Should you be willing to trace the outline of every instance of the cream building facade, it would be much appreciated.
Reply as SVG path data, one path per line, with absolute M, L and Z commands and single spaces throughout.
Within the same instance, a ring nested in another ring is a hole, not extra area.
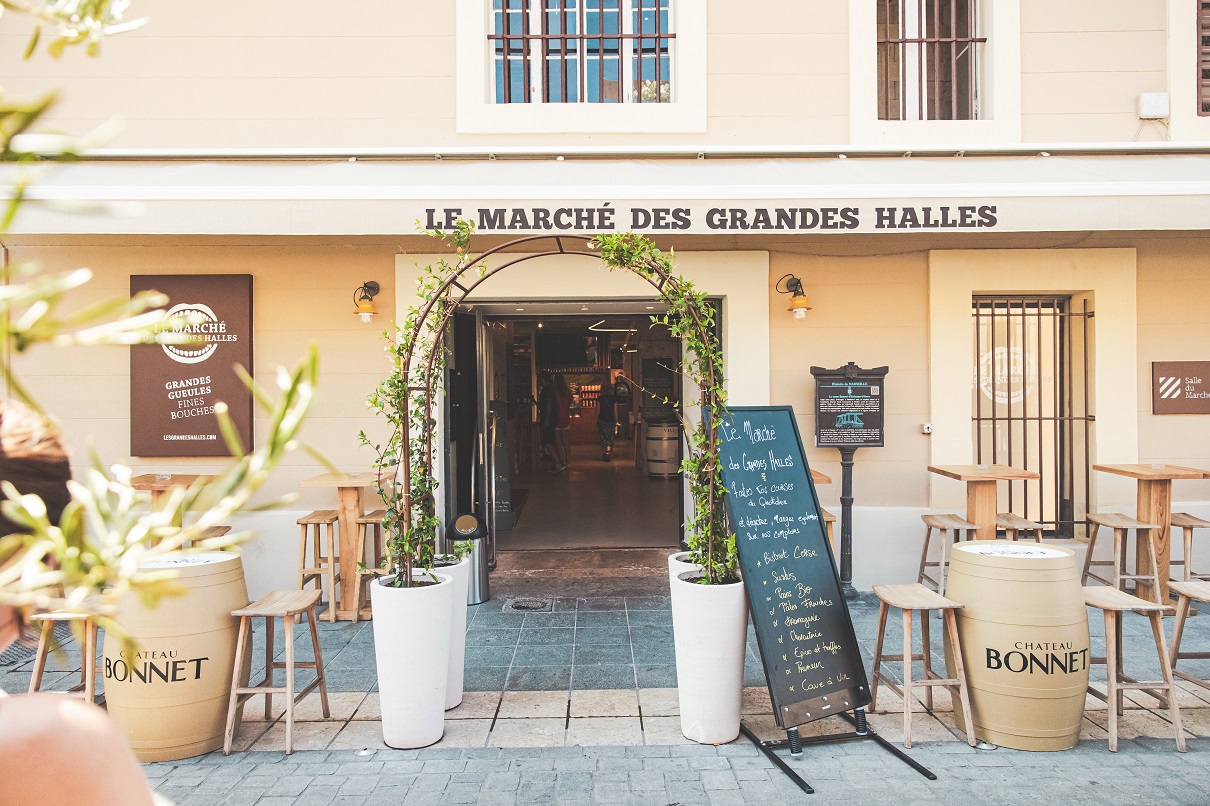
M 480 249 L 526 234 L 569 235 L 638 228 L 676 252 L 681 271 L 720 300 L 732 403 L 794 406 L 807 443 L 815 430 L 812 366 L 887 366 L 885 447 L 858 450 L 854 479 L 853 574 L 856 586 L 913 578 L 922 534 L 920 513 L 962 510 L 963 487 L 925 468 L 980 461 L 980 433 L 1038 463 L 1066 457 L 1067 492 L 1032 494 L 1050 517 L 1078 526 L 1085 510 L 1133 510 L 1131 481 L 1087 470 L 1092 463 L 1167 462 L 1210 469 L 1210 415 L 1152 414 L 1152 362 L 1210 360 L 1210 115 L 1203 114 L 1199 24 L 1210 11 L 1194 0 L 964 0 L 960 2 L 641 0 L 376 0 L 355 5 L 211 3 L 204 12 L 169 2 L 140 3 L 151 24 L 105 42 L 103 57 L 20 58 L 29 31 L 17 18 L 0 19 L 0 73 L 7 98 L 60 91 L 50 127 L 82 134 L 118 116 L 122 130 L 79 165 L 48 170 L 31 195 L 46 202 L 131 202 L 137 216 L 84 216 L 53 204 L 28 206 L 3 244 L 8 262 L 35 261 L 47 269 L 93 268 L 95 299 L 125 292 L 136 274 L 252 274 L 256 371 L 263 381 L 314 341 L 322 353 L 321 399 L 304 437 L 344 469 L 366 467 L 372 458 L 356 434 L 380 431 L 364 400 L 387 369 L 379 325 L 364 326 L 351 313 L 350 292 L 371 278 L 381 284 L 378 310 L 397 315 L 410 305 L 418 266 L 432 259 L 435 242 L 417 229 L 460 215 L 477 221 Z M 78 467 L 87 464 L 90 444 L 105 458 L 155 470 L 204 471 L 210 462 L 130 457 L 130 368 L 125 350 L 21 355 L 16 365 L 69 430 Z M 580 258 L 547 257 L 515 267 L 483 290 L 493 300 L 633 301 L 651 293 Z M 291 510 L 249 517 L 261 534 L 245 555 L 252 593 L 292 584 L 292 571 L 273 558 L 294 555 Z M 594 24 L 656 26 L 554 58 L 518 31 L 538 31 L 553 7 L 564 11 L 563 35 L 590 33 Z M 1036 398 L 1053 420 L 1043 439 L 1027 425 L 976 425 L 973 418 Z M 1210 480 L 1175 482 L 1180 509 L 1210 516 Z M 319 467 L 300 453 L 276 477 L 268 496 L 292 492 Z M 814 309 L 798 322 L 775 286 L 787 274 L 801 279 Z M 1017 316 L 986 324 L 1018 344 L 978 341 L 977 310 Z M 840 481 L 839 453 L 807 444 L 811 465 Z M 304 490 L 295 510 L 330 506 L 324 491 Z M 838 512 L 840 484 L 818 487 L 823 505 Z M 994 388 L 982 388 L 981 361 Z

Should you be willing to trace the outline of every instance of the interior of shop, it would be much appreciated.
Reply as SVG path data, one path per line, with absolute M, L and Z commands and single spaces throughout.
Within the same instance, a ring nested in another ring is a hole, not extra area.
M 451 483 L 459 509 L 485 515 L 494 531 L 497 552 L 637 548 L 674 548 L 680 544 L 683 515 L 679 468 L 682 446 L 675 405 L 680 399 L 679 344 L 666 327 L 651 321 L 663 308 L 655 301 L 480 304 L 456 326 L 451 385 Z M 566 448 L 544 443 L 541 416 L 544 399 L 556 400 L 558 385 L 566 387 Z M 473 403 L 478 417 L 469 416 Z

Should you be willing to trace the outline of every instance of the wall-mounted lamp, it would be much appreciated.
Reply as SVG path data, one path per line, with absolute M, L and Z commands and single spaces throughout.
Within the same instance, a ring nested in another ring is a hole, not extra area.
M 363 323 L 368 324 L 372 322 L 372 318 L 377 312 L 372 298 L 380 292 L 380 285 L 374 281 L 367 281 L 354 291 L 354 297 L 356 305 L 355 312 Z
M 812 309 L 808 299 L 803 290 L 802 281 L 791 274 L 786 274 L 778 280 L 775 289 L 778 293 L 792 295 L 789 311 L 793 313 L 794 319 L 799 322 L 806 318 L 806 312 Z

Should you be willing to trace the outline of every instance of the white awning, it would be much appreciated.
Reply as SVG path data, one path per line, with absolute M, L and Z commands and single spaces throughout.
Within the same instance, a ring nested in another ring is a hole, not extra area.
M 1053 156 L 742 159 L 548 159 L 361 161 L 227 161 L 193 162 L 116 161 L 45 167 L 27 196 L 50 204 L 26 204 L 11 231 L 21 234 L 318 235 L 408 235 L 421 226 L 441 226 L 459 216 L 474 220 L 480 231 L 520 234 L 638 230 L 654 234 L 821 233 L 893 233 L 926 230 L 989 232 L 1200 230 L 1210 222 L 1210 157 L 1195 155 Z M 116 203 L 126 215 L 98 215 L 86 209 L 98 203 Z M 0 178 L 10 185 L 20 167 L 4 166 Z

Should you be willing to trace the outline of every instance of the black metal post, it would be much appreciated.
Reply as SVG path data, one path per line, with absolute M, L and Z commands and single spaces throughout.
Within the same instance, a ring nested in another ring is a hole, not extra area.
M 858 594 L 852 583 L 852 514 L 853 492 L 853 474 L 854 456 L 857 448 L 852 446 L 840 447 L 842 473 L 841 500 L 841 523 L 840 574 L 843 595 L 848 599 L 856 598 Z

